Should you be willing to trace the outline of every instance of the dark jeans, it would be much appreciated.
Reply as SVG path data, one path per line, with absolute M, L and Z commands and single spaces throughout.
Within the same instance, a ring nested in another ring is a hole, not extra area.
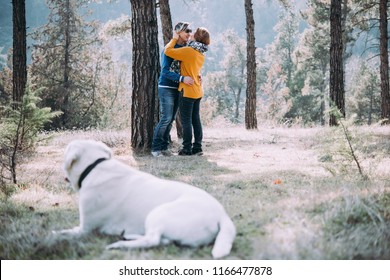
M 197 150 L 202 148 L 202 144 L 203 134 L 201 121 L 200 116 L 200 104 L 201 98 L 197 99 L 182 97 L 180 103 L 180 113 L 182 122 L 183 134 L 183 145 L 182 149 L 187 152 L 193 151 L 191 149 Z M 192 137 L 194 133 L 194 141 L 192 144 Z
M 152 151 L 158 151 L 167 150 L 169 143 L 169 136 L 172 126 L 172 124 L 175 119 L 179 104 L 180 93 L 177 89 L 167 88 L 160 88 L 159 86 L 158 91 L 160 103 L 160 120 L 156 127 L 154 131 L 152 145 Z

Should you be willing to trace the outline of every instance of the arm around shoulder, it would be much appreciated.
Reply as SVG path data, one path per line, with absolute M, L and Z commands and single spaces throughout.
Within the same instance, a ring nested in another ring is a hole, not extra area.
M 174 38 L 173 37 L 165 47 L 164 53 L 167 55 L 168 55 L 167 52 L 168 49 L 168 53 L 172 48 L 173 50 L 177 42 L 177 39 Z
M 186 57 L 185 52 L 186 54 L 186 49 L 185 47 L 181 48 L 175 48 L 176 42 L 177 44 L 177 39 L 173 38 L 165 47 L 164 54 L 174 59 L 181 61 L 185 60 Z

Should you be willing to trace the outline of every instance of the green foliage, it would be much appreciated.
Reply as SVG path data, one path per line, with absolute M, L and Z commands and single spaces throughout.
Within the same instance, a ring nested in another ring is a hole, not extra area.
M 223 42 L 223 53 L 225 54 L 224 58 L 220 63 L 221 71 L 209 72 L 205 78 L 206 82 L 205 91 L 207 91 L 207 96 L 213 100 L 216 104 L 216 114 L 221 115 L 235 123 L 242 121 L 243 99 L 245 94 L 246 84 L 246 43 L 244 39 L 240 38 L 238 34 L 232 30 L 228 30 L 222 34 Z
M 49 122 L 55 117 L 61 114 L 57 112 L 51 112 L 51 108 L 40 108 L 36 105 L 39 103 L 40 99 L 37 91 L 32 91 L 29 87 L 24 96 L 21 104 L 14 104 L 11 106 L 4 106 L 4 116 L 0 122 L 0 182 L 3 186 L 8 180 L 17 183 L 16 168 L 24 156 L 33 151 L 39 138 L 39 134 L 42 130 L 45 124 Z
M 351 114 L 355 116 L 355 124 L 366 124 L 370 125 L 381 120 L 381 106 L 380 83 L 380 79 L 378 71 L 378 65 L 358 60 L 359 66 L 351 82 L 351 86 L 349 90 L 350 94 L 348 102 Z
M 274 42 L 261 52 L 261 61 L 259 65 L 260 75 L 266 75 L 266 79 L 260 82 L 261 96 L 260 112 L 266 117 L 284 123 L 298 122 L 302 124 L 324 123 L 325 97 L 327 93 L 327 76 L 329 56 L 329 29 L 325 21 L 326 7 L 316 2 L 309 6 L 302 14 L 307 21 L 312 26 L 305 29 L 302 33 L 298 34 L 299 16 L 291 9 L 284 10 L 280 15 L 278 24 L 273 28 L 277 33 Z
M 260 88 L 262 92 L 261 95 L 262 101 L 260 109 L 261 113 L 265 119 L 275 120 L 279 122 L 283 122 L 285 114 L 288 112 L 291 106 L 291 102 L 289 97 L 290 91 L 286 85 L 286 81 L 287 77 L 284 72 L 282 65 L 276 60 L 274 64 L 270 59 L 267 72 L 266 81 Z
M 328 91 L 329 46 L 330 42 L 329 33 L 329 10 L 323 1 L 312 0 L 308 2 L 308 8 L 302 12 L 303 19 L 308 23 L 309 27 L 302 32 L 298 43 L 293 55 L 295 66 L 294 79 L 291 86 L 291 99 L 292 105 L 290 111 L 286 114 L 286 118 L 291 119 L 300 118 L 304 124 L 319 123 L 325 125 L 325 102 Z
M 50 14 L 46 25 L 42 26 L 33 33 L 33 39 L 37 41 L 32 52 L 32 62 L 30 73 L 33 83 L 39 87 L 44 87 L 41 96 L 41 104 L 54 110 L 63 112 L 61 117 L 46 125 L 44 129 L 86 129 L 98 127 L 102 128 L 115 129 L 129 126 L 130 114 L 131 94 L 128 90 L 130 86 L 131 57 L 129 44 L 131 40 L 129 36 L 130 20 L 126 15 L 101 25 L 94 21 L 87 21 L 91 16 L 87 10 L 95 5 L 85 0 L 80 1 L 70 0 L 62 1 L 56 0 L 49 3 Z
M 286 10 L 281 13 L 279 17 L 279 23 L 273 28 L 277 33 L 274 43 L 275 52 L 275 58 L 280 61 L 284 74 L 286 77 L 286 86 L 291 90 L 292 83 L 293 73 L 296 67 L 293 62 L 293 53 L 296 47 L 297 40 L 298 36 L 298 18 L 296 14 L 291 10 Z
M 260 111 L 264 118 L 275 120 L 281 122 L 285 122 L 285 116 L 290 110 L 292 105 L 291 94 L 293 88 L 294 74 L 296 67 L 293 61 L 293 53 L 296 47 L 298 36 L 298 18 L 292 9 L 286 9 L 281 12 L 279 16 L 279 22 L 275 25 L 274 30 L 277 34 L 273 42 L 260 52 L 259 75 L 266 75 L 260 83 L 261 96 Z
M 81 1 L 69 0 L 64 1 L 54 0 L 49 2 L 50 13 L 48 23 L 33 33 L 33 39 L 38 42 L 34 47 L 32 56 L 31 77 L 33 83 L 39 87 L 44 87 L 41 96 L 43 105 L 49 107 L 53 110 L 63 112 L 60 118 L 53 120 L 50 126 L 51 129 L 68 128 L 79 128 L 94 127 L 98 123 L 102 110 L 102 106 L 97 93 L 97 73 L 100 69 L 99 62 L 93 59 L 100 54 L 97 50 L 100 44 L 96 30 L 97 26 L 95 22 L 86 22 L 81 14 L 82 9 L 88 4 L 86 0 Z
M 7 201 L 13 194 L 17 192 L 18 189 L 16 185 L 14 184 L 9 184 L 5 182 L 4 181 L 4 180 L 0 178 L 0 201 Z M 0 175 L 2 174 L 1 172 Z M 2 168 L 1 166 L 0 168 Z
M 4 47 L 0 46 L 0 70 L 4 68 L 6 66 L 7 62 L 7 55 L 2 53 L 4 52 L 3 51 Z
M 0 73 L 0 106 L 8 103 L 9 101 L 12 97 L 12 70 L 8 67 L 4 67 Z M 0 120 L 4 115 L 4 108 L 0 107 Z
M 326 245 L 329 255 L 335 259 L 343 259 L 346 253 L 353 259 L 389 259 L 390 239 L 389 228 L 390 230 L 390 209 L 389 207 L 390 193 L 382 193 L 374 195 L 362 196 L 350 194 L 343 197 L 342 201 L 332 202 L 333 205 L 328 205 L 329 208 L 327 217 L 324 226 L 324 236 L 333 246 Z M 345 247 L 346 242 L 350 245 Z M 341 253 L 340 248 L 344 248 Z
M 329 114 L 334 115 L 337 121 L 338 126 L 330 130 L 332 135 L 330 138 L 333 140 L 329 143 L 327 155 L 322 157 L 320 161 L 326 162 L 326 168 L 334 175 L 342 175 L 355 176 L 357 170 L 362 179 L 368 179 L 368 174 L 363 170 L 362 161 L 363 155 L 360 151 L 362 147 L 359 145 L 357 140 L 359 136 L 354 134 L 351 130 L 352 124 L 351 120 L 348 121 L 344 119 L 342 114 L 336 106 L 332 106 L 329 111 Z M 362 154 L 362 159 L 358 156 Z M 356 165 L 356 168 L 352 167 Z

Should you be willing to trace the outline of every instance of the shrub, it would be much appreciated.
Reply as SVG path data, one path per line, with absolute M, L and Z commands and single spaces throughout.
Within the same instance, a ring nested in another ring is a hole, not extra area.
M 4 116 L 0 121 L 0 184 L 3 186 L 9 182 L 17 183 L 16 169 L 18 164 L 23 157 L 34 150 L 35 146 L 39 139 L 39 134 L 45 124 L 51 121 L 51 119 L 60 114 L 59 112 L 51 112 L 51 108 L 39 108 L 37 105 L 40 100 L 38 96 L 39 91 L 31 91 L 29 87 L 28 87 L 21 104 L 11 104 L 1 107 L 4 112 Z

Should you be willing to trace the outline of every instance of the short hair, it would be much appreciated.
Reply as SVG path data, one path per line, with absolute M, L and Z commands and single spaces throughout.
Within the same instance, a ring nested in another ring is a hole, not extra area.
M 199 42 L 200 42 L 206 45 L 209 45 L 211 40 L 210 41 L 210 36 L 209 32 L 206 28 L 202 27 L 198 27 L 194 35 L 194 39 Z
M 190 24 L 187 22 L 178 22 L 175 26 L 174 28 L 175 32 L 180 33 L 178 32 L 185 31 L 187 29 Z

